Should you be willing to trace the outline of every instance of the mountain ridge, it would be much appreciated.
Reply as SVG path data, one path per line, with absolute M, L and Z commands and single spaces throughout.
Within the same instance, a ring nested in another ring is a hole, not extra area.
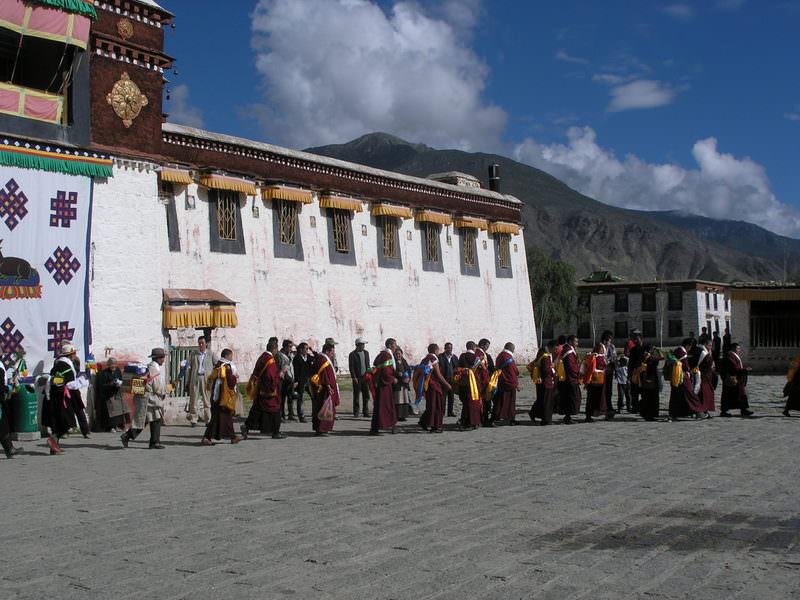
M 723 282 L 779 279 L 785 269 L 776 260 L 775 248 L 780 246 L 779 236 L 752 224 L 740 222 L 747 234 L 746 251 L 736 249 L 728 236 L 710 234 L 717 220 L 701 217 L 704 221 L 663 211 L 653 213 L 609 206 L 582 194 L 546 172 L 499 155 L 451 150 L 439 150 L 406 141 L 388 133 L 370 133 L 346 143 L 308 148 L 308 152 L 419 177 L 447 171 L 460 171 L 477 177 L 486 187 L 488 166 L 495 163 L 500 166 L 501 192 L 511 194 L 522 200 L 526 246 L 541 246 L 553 257 L 573 265 L 579 277 L 595 270 L 608 270 L 629 280 L 674 279 L 703 279 Z M 750 238 L 761 238 L 760 244 L 772 251 L 753 254 L 752 249 L 759 244 Z M 800 255 L 800 240 L 785 239 L 797 243 L 796 255 Z

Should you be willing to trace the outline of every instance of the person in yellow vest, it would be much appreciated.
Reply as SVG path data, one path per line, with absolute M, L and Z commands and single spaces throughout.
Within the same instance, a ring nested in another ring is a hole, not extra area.
M 597 344 L 593 349 L 584 359 L 582 367 L 582 382 L 586 385 L 587 396 L 585 408 L 585 422 L 592 422 L 594 417 L 605 416 L 609 419 L 607 402 L 605 393 L 606 349 L 603 344 Z
M 206 386 L 209 392 L 211 415 L 203 437 L 202 444 L 208 446 L 214 445 L 213 439 L 230 439 L 232 444 L 239 443 L 243 438 L 235 433 L 233 419 L 236 409 L 238 373 L 236 367 L 231 361 L 233 355 L 231 349 L 224 349 L 221 354 L 221 359 L 214 365 L 213 372 L 207 377 Z

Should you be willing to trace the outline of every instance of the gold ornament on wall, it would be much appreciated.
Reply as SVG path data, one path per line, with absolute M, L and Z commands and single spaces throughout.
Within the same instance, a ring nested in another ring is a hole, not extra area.
M 142 108 L 148 104 L 148 99 L 140 90 L 136 84 L 132 81 L 127 73 L 123 72 L 119 81 L 115 83 L 110 93 L 107 94 L 107 101 L 112 107 L 116 115 L 121 118 L 126 128 L 130 127 L 133 121 L 140 113 Z
M 123 39 L 127 40 L 133 37 L 134 32 L 132 22 L 128 19 L 122 18 L 117 23 L 117 30 L 119 34 Z

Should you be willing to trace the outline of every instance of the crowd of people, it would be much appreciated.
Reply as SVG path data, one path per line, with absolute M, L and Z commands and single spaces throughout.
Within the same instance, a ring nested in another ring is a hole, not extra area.
M 551 425 L 554 413 L 562 416 L 564 425 L 573 423 L 582 410 L 587 423 L 599 418 L 611 419 L 623 410 L 653 422 L 660 417 L 660 393 L 669 385 L 668 419 L 708 419 L 716 410 L 716 391 L 721 387 L 719 417 L 730 417 L 735 409 L 744 418 L 753 416 L 748 403 L 747 380 L 750 369 L 743 364 L 740 345 L 702 332 L 697 340 L 691 335 L 669 352 L 644 343 L 640 332 L 634 329 L 621 352 L 614 346 L 612 331 L 603 331 L 600 342 L 580 357 L 578 336 L 570 335 L 542 344 L 535 359 L 525 366 L 537 390 L 529 416 L 534 425 Z M 516 395 L 521 388 L 514 343 L 508 342 L 493 359 L 488 338 L 467 342 L 460 356 L 453 352 L 453 343 L 430 344 L 423 359 L 411 366 L 395 339 L 389 338 L 371 361 L 366 339 L 358 337 L 348 357 L 348 371 L 352 384 L 352 417 L 370 419 L 369 434 L 395 433 L 397 424 L 415 415 L 422 430 L 441 434 L 445 417 L 458 417 L 457 429 L 468 430 L 502 424 L 517 425 Z M 245 383 L 233 361 L 233 351 L 224 348 L 217 359 L 201 336 L 183 374 L 189 395 L 185 416 L 193 428 L 202 420 L 206 426 L 200 444 L 210 446 L 218 439 L 238 443 L 256 433 L 283 440 L 282 424 L 288 420 L 306 423 L 306 395 L 310 401 L 311 429 L 320 437 L 333 432 L 341 399 L 338 378 L 337 342 L 329 337 L 317 353 L 308 344 L 270 338 L 244 387 L 251 404 L 246 418 L 236 430 L 235 416 L 241 405 L 240 385 Z M 149 448 L 162 450 L 161 435 L 167 396 L 172 389 L 164 366 L 167 354 L 163 348 L 152 348 L 149 363 L 130 383 L 133 411 L 123 397 L 123 373 L 112 357 L 94 379 L 96 420 L 107 430 L 117 431 L 125 448 L 149 426 Z M 85 438 L 91 437 L 82 391 L 88 386 L 75 347 L 65 341 L 53 363 L 40 419 L 48 433 L 47 442 L 52 455 L 64 454 L 62 439 L 76 426 Z M 8 459 L 20 451 L 10 442 L 7 403 L 14 381 L 7 381 L 4 370 L 0 390 L 0 441 Z M 783 415 L 800 409 L 800 353 L 791 363 L 784 392 L 787 399 Z M 454 414 L 456 394 L 461 401 L 460 415 Z M 615 386 L 618 402 L 612 401 Z

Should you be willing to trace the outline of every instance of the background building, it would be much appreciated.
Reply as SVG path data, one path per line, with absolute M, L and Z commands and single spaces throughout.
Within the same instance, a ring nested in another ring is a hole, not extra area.
M 742 343 L 746 364 L 758 372 L 771 373 L 785 373 L 788 364 L 800 347 L 800 286 L 795 284 L 771 282 L 759 283 L 735 283 L 729 288 L 733 313 L 731 333 L 734 341 Z
M 675 346 L 691 333 L 698 337 L 705 326 L 710 336 L 716 330 L 721 336 L 730 323 L 731 308 L 726 284 L 697 280 L 631 282 L 627 281 L 601 281 L 587 282 L 577 283 L 577 333 L 585 346 L 593 340 L 598 341 L 603 330 L 612 330 L 617 340 L 626 339 L 634 328 L 641 330 L 644 341 L 661 346 Z

